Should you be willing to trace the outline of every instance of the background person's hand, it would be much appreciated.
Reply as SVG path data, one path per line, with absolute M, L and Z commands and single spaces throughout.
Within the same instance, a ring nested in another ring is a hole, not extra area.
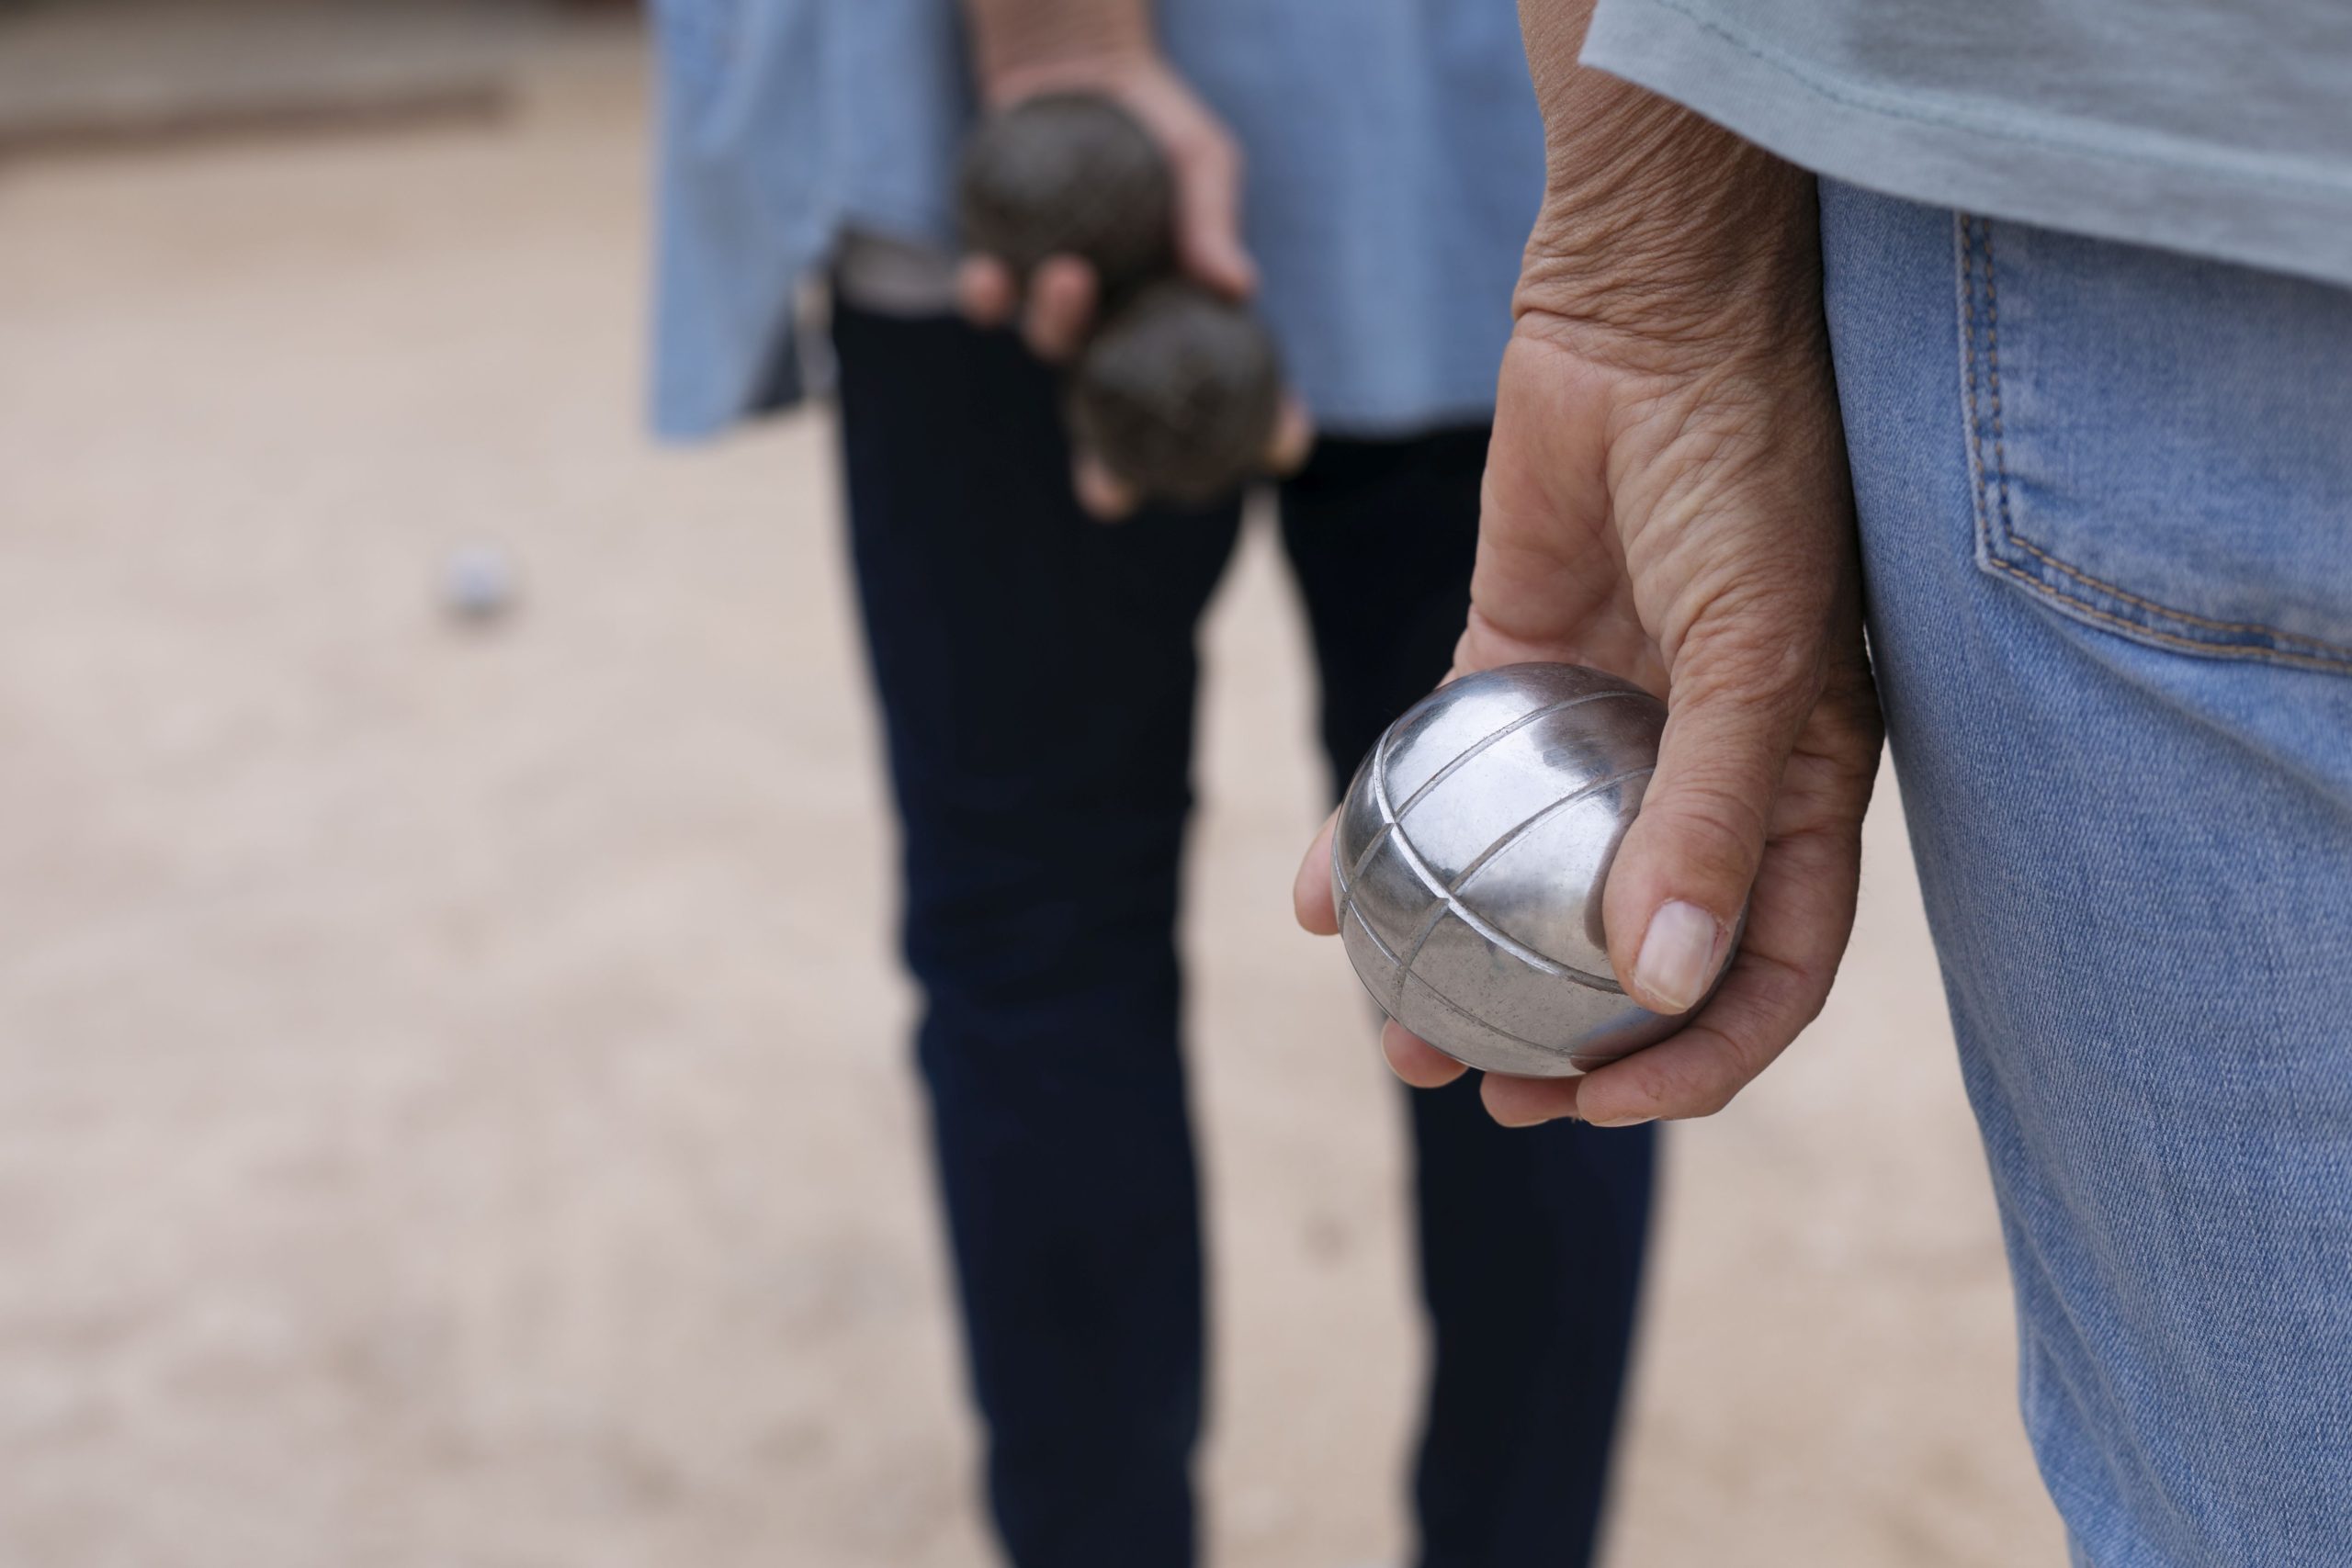
M 1555 190 L 1530 249 L 1498 389 L 1469 622 L 1456 654 L 1458 671 L 1535 660 L 1589 664 L 1631 678 L 1666 698 L 1670 710 L 1657 769 L 1612 868 L 1603 903 L 1611 966 L 1631 997 L 1658 1012 L 1688 1010 L 1722 973 L 1744 908 L 1747 926 L 1718 992 L 1689 1026 L 1668 1040 L 1577 1079 L 1486 1078 L 1484 1096 L 1497 1120 L 1520 1125 L 1566 1114 L 1610 1125 L 1719 1111 L 1820 1011 L 1851 929 L 1859 880 L 1860 828 L 1875 773 L 1881 732 L 1863 650 L 1850 495 L 1821 312 L 1810 180 L 1645 94 L 1617 108 L 1614 146 L 1636 149 L 1588 189 Z M 1465 1070 L 1392 1021 L 1383 1038 L 1392 1066 L 1409 1082 L 1430 1088 Z M 1296 894 L 1302 924 L 1332 932 L 1329 827 L 1302 866 Z
M 1241 241 L 1239 209 L 1243 161 L 1240 148 L 1225 126 L 1151 49 L 1125 45 L 1091 51 L 1077 51 L 1002 66 L 983 84 L 987 107 L 996 110 L 1049 92 L 1087 92 L 1111 99 L 1127 110 L 1157 143 L 1170 170 L 1176 194 L 1175 233 L 1177 259 L 1185 273 L 1226 298 L 1245 299 L 1256 288 L 1257 271 Z M 1049 362 L 1065 362 L 1081 347 L 1100 302 L 1099 281 L 1088 262 L 1069 254 L 1048 257 L 1035 267 L 1025 289 L 1001 257 L 968 254 L 958 267 L 957 298 L 967 318 L 982 326 L 1002 325 L 1019 313 L 1022 333 L 1032 351 Z
M 1227 299 L 1246 299 L 1257 288 L 1258 271 L 1241 239 L 1242 149 L 1226 126 L 1159 54 L 1138 6 L 1058 3 L 1055 0 L 970 0 L 984 107 L 997 110 L 1046 93 L 1089 91 L 1121 104 L 1153 138 L 1169 164 L 1176 193 L 1175 240 L 1177 261 L 1185 274 Z M 995 328 L 1016 319 L 1029 349 L 1048 363 L 1067 363 L 1083 348 L 1102 301 L 1093 266 L 1074 254 L 1049 255 L 1023 282 L 1000 256 L 967 254 L 959 263 L 956 290 L 960 310 L 974 325 Z M 1075 458 L 1073 480 L 1082 505 L 1098 517 L 1114 519 L 1133 509 L 1138 498 L 1102 463 L 1082 451 Z M 1267 471 L 1286 474 L 1303 464 L 1314 439 L 1311 419 L 1295 395 L 1285 395 L 1266 457 Z

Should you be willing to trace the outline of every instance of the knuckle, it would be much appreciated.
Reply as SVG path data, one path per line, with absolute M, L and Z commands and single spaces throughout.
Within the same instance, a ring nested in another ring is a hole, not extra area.
M 1675 1119 L 1701 1119 L 1719 1114 L 1731 1104 L 1743 1084 L 1715 1077 L 1691 1075 L 1672 1092 L 1657 1095 L 1654 1100 L 1663 1116 Z
M 1716 886 L 1745 885 L 1755 869 L 1767 831 L 1767 807 L 1753 791 L 1738 788 L 1724 781 L 1685 779 L 1660 806 L 1665 808 L 1647 818 L 1663 849 L 1672 855 L 1682 872 Z
M 1725 1081 L 1720 1070 L 1707 1060 L 1683 1056 L 1645 1059 L 1638 1055 L 1618 1065 L 1621 1081 L 1630 1087 L 1634 1103 L 1651 1113 L 1672 1118 L 1705 1117 L 1722 1111 L 1737 1092 L 1739 1083 Z
M 1612 1066 L 1619 1082 L 1628 1085 L 1636 1102 L 1646 1107 L 1663 1106 L 1678 1100 L 1678 1075 L 1661 1066 L 1657 1059 L 1638 1055 Z
M 1192 177 L 1190 182 L 1195 191 L 1204 194 L 1220 193 L 1237 182 L 1243 159 L 1239 145 L 1223 132 L 1211 130 L 1203 131 L 1179 152 Z
M 1695 704 L 1726 700 L 1765 716 L 1789 720 L 1810 710 L 1821 695 L 1827 675 L 1821 638 L 1806 634 L 1819 619 L 1817 606 L 1775 591 L 1751 579 L 1745 588 L 1724 588 L 1696 605 L 1677 648 L 1676 694 Z
M 1711 1052 L 1691 1066 L 1678 1100 L 1677 1114 L 1694 1117 L 1713 1116 L 1725 1110 L 1762 1068 L 1736 1042 L 1725 1040 L 1726 1051 Z
M 1720 1113 L 1728 1108 L 1744 1086 L 1744 1082 L 1718 1081 L 1709 1085 L 1695 1096 L 1689 1115 L 1695 1118 L 1710 1117 Z

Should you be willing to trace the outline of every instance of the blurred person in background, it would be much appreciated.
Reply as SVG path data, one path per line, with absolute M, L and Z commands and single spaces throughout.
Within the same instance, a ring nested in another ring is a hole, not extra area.
M 1550 658 L 1617 669 L 1669 699 L 1661 761 L 1604 893 L 1612 965 L 1637 1000 L 1672 1011 L 1724 985 L 1682 1034 L 1577 1080 L 1485 1079 L 1498 1120 L 1627 1125 L 1720 1111 L 1821 1008 L 1854 917 L 1860 829 L 1879 746 L 1863 618 L 1970 1094 L 1985 1143 L 2016 1287 L 2026 1425 L 2079 1564 L 2103 1568 L 2339 1568 L 2352 1562 L 2352 12 L 2336 0 L 2246 0 L 2228 7 L 2098 0 L 1523 0 L 1528 54 L 1547 123 L 1550 171 L 1500 381 L 1464 668 Z M 1316 846 L 1298 883 L 1305 922 L 1331 931 L 1327 846 Z M 1442 1086 L 1462 1069 L 1392 1031 L 1390 1057 L 1408 1079 Z
M 1322 440 L 1278 488 L 1282 536 L 1313 634 L 1333 793 L 1389 720 L 1443 676 L 1467 604 L 1488 422 L 1521 247 L 1543 189 L 1543 134 L 1510 0 L 738 0 L 659 6 L 664 68 L 655 421 L 669 436 L 697 437 L 801 394 L 794 296 L 810 277 L 830 278 L 852 548 L 903 834 L 905 951 L 926 1003 L 918 1039 L 998 1529 L 1019 1568 L 1177 1568 L 1195 1558 L 1191 1468 L 1203 1417 L 1203 1282 L 1195 1175 L 1181 1052 L 1176 919 L 1196 686 L 1195 627 L 1238 540 L 1239 499 L 1189 513 L 1147 508 L 1110 526 L 1079 506 L 1053 371 L 1012 333 L 959 318 L 951 189 L 957 152 L 976 112 L 1049 90 L 1096 90 L 1122 103 L 1159 139 L 1177 175 L 1180 256 L 1196 277 L 1263 310 Z M 1429 1568 L 1511 1568 L 1586 1562 L 1600 1517 L 1648 1218 L 1652 1140 L 1564 1122 L 1532 1135 L 1496 1128 L 1465 1086 L 1411 1100 L 1420 1269 L 1434 1348 L 1413 1491 Z M 1065 355 L 1084 333 L 1093 291 L 1083 268 L 1047 267 L 1030 290 L 1023 333 L 1045 356 Z M 964 270 L 967 312 L 993 324 L 1016 309 L 1008 276 L 983 264 Z

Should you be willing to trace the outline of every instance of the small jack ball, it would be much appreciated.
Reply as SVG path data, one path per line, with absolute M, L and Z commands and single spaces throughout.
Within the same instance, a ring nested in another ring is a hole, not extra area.
M 1090 94 L 1057 94 L 1037 96 L 990 116 L 975 130 L 965 150 L 959 179 L 960 222 L 967 249 L 1003 259 L 1023 279 L 1048 254 L 1073 254 L 1095 266 L 1106 298 L 1114 298 L 1155 274 L 1173 268 L 1173 175 L 1152 138 L 1130 114 L 1104 97 Z
M 1274 434 L 1282 396 L 1278 352 L 1263 324 L 1249 310 L 1193 283 L 1173 280 L 1152 285 L 1107 321 L 1082 355 L 1072 381 L 1069 415 L 1075 437 L 1121 479 L 1148 499 L 1194 506 L 1228 495 L 1261 469 Z
M 503 547 L 484 542 L 459 547 L 447 557 L 442 570 L 441 598 L 445 612 L 456 620 L 483 625 L 499 619 L 511 611 L 518 595 L 520 572 L 514 559 Z

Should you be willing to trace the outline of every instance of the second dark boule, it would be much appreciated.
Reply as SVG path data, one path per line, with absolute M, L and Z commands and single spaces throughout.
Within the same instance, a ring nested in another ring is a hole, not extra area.
M 1245 308 L 1191 282 L 1172 280 L 1152 285 L 1105 323 L 1080 360 L 1070 391 L 1069 416 L 1078 445 L 1092 451 L 1115 476 L 1144 497 L 1183 504 L 1201 504 L 1232 492 L 1261 469 L 1272 440 L 1282 401 L 1279 355 L 1266 328 Z

